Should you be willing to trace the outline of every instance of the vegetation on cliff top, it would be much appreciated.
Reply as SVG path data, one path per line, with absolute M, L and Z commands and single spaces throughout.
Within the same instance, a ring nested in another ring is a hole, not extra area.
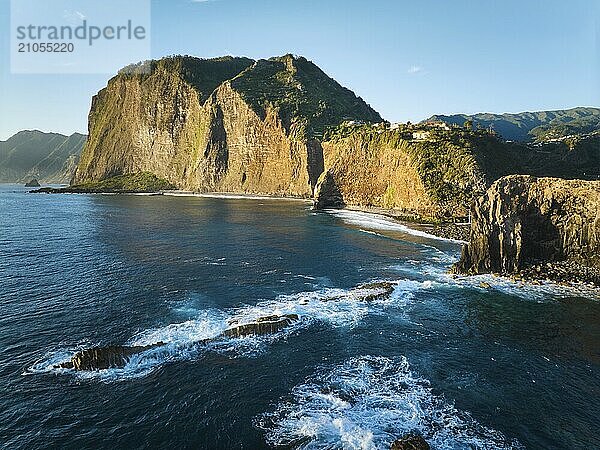
M 127 66 L 119 71 L 119 76 L 133 76 L 145 78 L 161 70 L 172 73 L 177 73 L 198 91 L 199 99 L 203 103 L 220 84 L 234 77 L 252 65 L 255 61 L 249 58 L 228 56 L 206 59 L 189 56 L 170 56 L 157 60 L 149 60 Z
M 287 55 L 266 60 L 260 60 L 231 81 L 232 87 L 237 90 L 259 116 L 264 118 L 268 109 L 276 108 L 283 123 L 288 131 L 296 127 L 304 131 L 306 137 L 322 137 L 326 128 L 338 124 L 347 119 L 362 120 L 368 122 L 382 122 L 382 117 L 360 98 L 328 76 L 315 64 L 302 57 Z

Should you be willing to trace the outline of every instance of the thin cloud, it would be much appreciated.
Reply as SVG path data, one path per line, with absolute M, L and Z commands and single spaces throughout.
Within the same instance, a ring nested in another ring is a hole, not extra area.
M 413 74 L 424 73 L 425 71 L 423 67 L 422 66 L 414 65 L 407 70 L 408 75 L 409 74 Z

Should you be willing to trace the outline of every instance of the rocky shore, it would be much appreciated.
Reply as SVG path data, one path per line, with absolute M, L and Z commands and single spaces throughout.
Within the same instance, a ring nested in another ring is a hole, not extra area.
M 550 262 L 528 265 L 511 276 L 512 280 L 528 282 L 534 284 L 538 284 L 541 282 L 554 282 L 562 284 L 586 284 L 591 286 L 600 287 L 600 269 L 593 267 L 587 266 L 571 261 L 562 261 L 558 262 Z

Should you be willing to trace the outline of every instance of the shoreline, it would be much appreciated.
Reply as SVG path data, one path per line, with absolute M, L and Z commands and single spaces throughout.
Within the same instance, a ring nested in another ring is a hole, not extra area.
M 347 206 L 339 210 L 353 211 L 382 216 L 389 218 L 401 225 L 405 226 L 414 230 L 421 232 L 443 239 L 463 244 L 468 243 L 470 231 L 470 223 L 433 223 L 425 221 L 420 221 L 415 218 L 414 220 L 409 219 L 407 215 L 395 210 L 376 207 Z

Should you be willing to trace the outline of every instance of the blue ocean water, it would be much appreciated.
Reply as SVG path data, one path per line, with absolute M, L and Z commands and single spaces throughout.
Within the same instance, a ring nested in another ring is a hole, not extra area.
M 306 448 L 383 449 L 408 430 L 421 432 L 436 449 L 585 449 L 600 448 L 600 302 L 593 291 L 548 285 L 527 287 L 491 277 L 453 278 L 445 273 L 459 255 L 460 244 L 416 234 L 384 218 L 348 211 L 314 213 L 308 203 L 284 200 L 122 195 L 35 195 L 16 185 L 0 185 L 0 448 L 194 448 L 217 449 Z M 52 368 L 84 347 L 111 344 L 145 344 L 161 341 L 167 345 L 135 357 L 124 369 L 82 373 Z M 300 322 L 273 336 L 205 341 L 218 335 L 230 321 L 284 313 L 298 313 Z M 391 298 L 366 302 L 359 285 L 376 280 L 387 280 L 398 284 Z

